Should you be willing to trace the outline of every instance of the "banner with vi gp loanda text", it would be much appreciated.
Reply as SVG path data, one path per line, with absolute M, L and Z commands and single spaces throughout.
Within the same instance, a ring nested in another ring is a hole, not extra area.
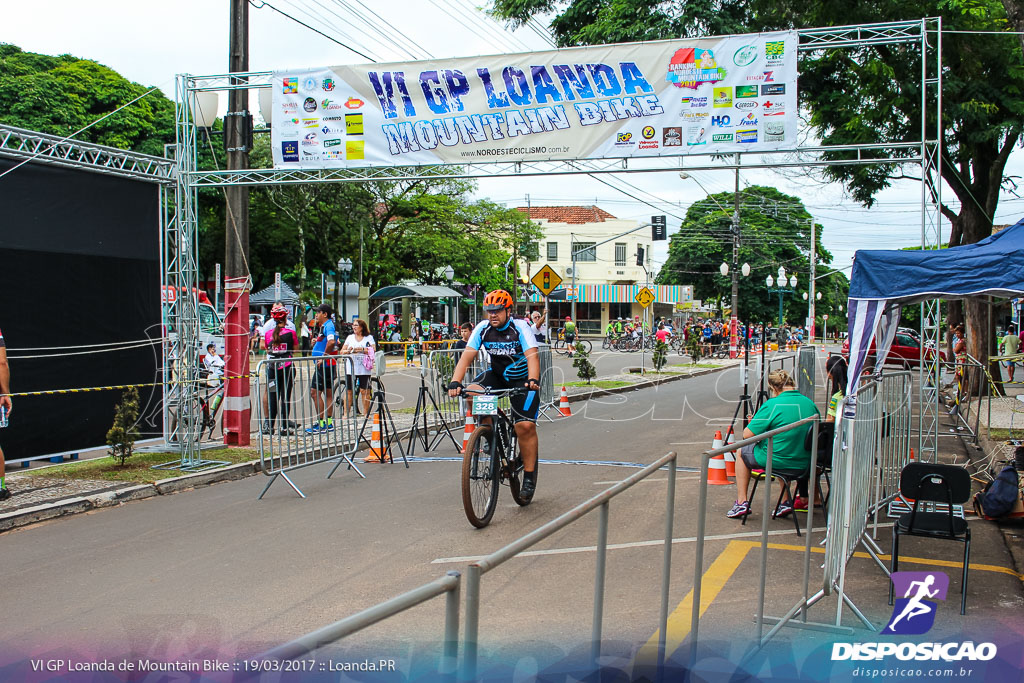
M 688 40 L 677 40 L 402 63 L 347 66 L 275 72 L 273 82 L 273 154 L 276 168 L 323 168 L 667 156 L 796 149 L 797 126 L 797 34 L 793 31 Z

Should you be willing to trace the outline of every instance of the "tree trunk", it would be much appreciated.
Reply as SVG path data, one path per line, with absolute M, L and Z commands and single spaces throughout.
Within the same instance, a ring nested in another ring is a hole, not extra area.
M 1024 21 L 1024 5 L 1014 0 L 1002 0 L 1010 25 L 1018 32 L 1018 38 L 1021 44 L 1022 50 L 1024 52 Z

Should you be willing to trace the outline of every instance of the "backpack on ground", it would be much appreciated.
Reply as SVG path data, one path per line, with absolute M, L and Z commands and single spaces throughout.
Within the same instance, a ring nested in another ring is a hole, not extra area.
M 1006 466 L 993 481 L 987 484 L 983 490 L 975 495 L 974 500 L 975 511 L 981 516 L 992 518 L 998 518 L 1008 514 L 1014 510 L 1020 495 L 1018 484 L 1018 474 L 1014 466 Z

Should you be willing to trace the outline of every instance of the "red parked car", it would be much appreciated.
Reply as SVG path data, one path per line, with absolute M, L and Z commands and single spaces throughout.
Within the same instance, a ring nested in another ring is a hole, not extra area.
M 911 365 L 919 364 L 921 357 L 921 342 L 913 336 L 898 331 L 886 360 L 886 364 Z M 843 344 L 841 353 L 845 358 L 849 358 L 849 340 L 847 339 Z M 868 355 L 874 356 L 876 352 L 876 345 L 873 339 Z M 934 351 L 928 348 L 925 358 L 929 359 L 933 358 Z M 946 360 L 945 353 L 939 350 L 939 357 L 942 362 Z

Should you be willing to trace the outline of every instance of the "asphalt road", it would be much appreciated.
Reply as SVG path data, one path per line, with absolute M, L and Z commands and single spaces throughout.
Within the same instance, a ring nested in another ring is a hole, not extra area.
M 612 463 L 648 464 L 672 449 L 681 453 L 674 521 L 670 607 L 690 617 L 684 599 L 692 586 L 698 481 L 690 469 L 734 412 L 740 372 L 731 370 L 575 405 L 573 418 L 540 427 L 542 464 L 537 495 L 532 505 L 520 509 L 504 488 L 492 525 L 475 531 L 461 511 L 458 455 L 449 447 L 411 466 L 366 464 L 367 480 L 342 470 L 326 481 L 327 465 L 295 471 L 295 480 L 309 498 L 300 500 L 283 481 L 276 483 L 262 500 L 256 499 L 266 480 L 261 476 L 109 508 L 0 535 L 0 573 L 5 580 L 0 651 L 12 656 L 49 652 L 120 653 L 161 658 L 208 652 L 224 656 L 261 651 L 423 584 L 515 540 L 635 472 L 637 467 Z M 592 514 L 537 545 L 542 552 L 513 559 L 483 577 L 481 605 L 482 656 L 531 669 L 587 651 L 590 639 L 597 516 Z M 608 663 L 625 665 L 656 630 L 667 479 L 660 471 L 611 502 L 604 631 Z M 718 586 L 705 619 L 708 637 L 751 633 L 758 577 L 757 550 L 748 547 L 761 526 L 759 513 L 745 527 L 722 516 L 735 498 L 734 486 L 711 487 L 705 567 Z M 348 639 L 346 650 L 393 658 L 407 668 L 436 656 L 444 606 L 438 599 Z M 1022 605 L 1020 580 L 1011 573 L 975 571 L 967 618 L 947 609 L 947 626 L 965 629 L 1006 617 Z M 801 554 L 785 547 L 769 552 L 768 614 L 782 614 L 800 592 Z M 886 577 L 869 560 L 853 560 L 847 590 L 876 623 L 888 617 Z M 980 528 L 971 561 L 1004 568 L 1011 565 L 1004 548 Z M 789 520 L 771 520 L 772 542 L 801 547 Z M 943 559 L 945 549 L 910 542 L 904 554 Z M 778 643 L 787 646 L 809 642 L 810 632 L 785 629 Z M 834 601 L 813 616 L 822 622 L 834 618 Z M 670 628 L 670 643 L 686 635 L 686 627 Z M 954 569 L 950 592 L 960 590 Z

